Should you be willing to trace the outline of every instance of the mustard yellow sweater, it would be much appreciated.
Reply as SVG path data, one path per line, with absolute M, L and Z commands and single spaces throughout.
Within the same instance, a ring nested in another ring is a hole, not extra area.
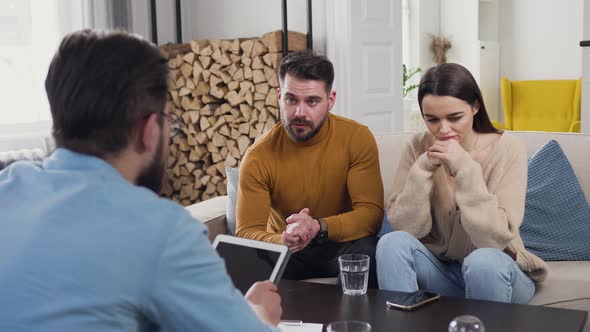
M 526 250 L 519 233 L 519 228 L 523 220 L 527 179 L 527 155 L 524 146 L 515 138 L 506 133 L 498 140 L 486 159 L 481 164 L 477 162 L 467 153 L 449 167 L 455 178 L 455 192 L 453 196 L 444 167 L 433 167 L 424 152 L 433 144 L 433 137 L 427 133 L 420 133 L 413 136 L 402 154 L 393 185 L 394 191 L 387 201 L 387 214 L 393 229 L 407 231 L 421 241 L 430 251 L 443 260 L 456 260 L 460 262 L 475 249 L 484 247 L 499 249 L 516 258 L 516 264 L 536 281 L 544 280 L 548 271 L 546 263 L 536 256 Z
M 384 194 L 375 139 L 367 127 L 356 122 L 330 113 L 319 133 L 307 142 L 296 142 L 289 137 L 281 121 L 256 141 L 246 152 L 240 168 L 236 218 L 236 236 L 269 242 L 281 243 L 281 234 L 286 228 L 286 218 L 306 207 L 310 209 L 310 215 L 315 218 L 324 218 L 328 225 L 328 239 L 334 241 L 350 241 L 378 233 L 383 216 Z

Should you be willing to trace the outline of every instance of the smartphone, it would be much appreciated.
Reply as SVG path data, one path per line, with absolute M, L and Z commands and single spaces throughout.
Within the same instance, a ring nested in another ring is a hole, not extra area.
M 386 302 L 387 307 L 392 308 L 409 311 L 413 310 L 419 307 L 428 303 L 433 302 L 440 299 L 440 295 L 435 293 L 420 290 L 410 293 L 400 294 L 389 299 Z

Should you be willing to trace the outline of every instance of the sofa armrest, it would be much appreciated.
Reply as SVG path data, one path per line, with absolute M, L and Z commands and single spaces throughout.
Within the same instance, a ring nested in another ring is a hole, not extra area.
M 580 121 L 576 121 L 572 123 L 569 129 L 569 132 L 574 132 L 578 133 L 581 132 L 581 123 Z
M 192 217 L 206 225 L 209 231 L 209 238 L 211 242 L 218 234 L 227 234 L 228 232 L 226 220 L 226 210 L 227 196 L 219 196 L 194 204 L 184 207 L 188 210 Z

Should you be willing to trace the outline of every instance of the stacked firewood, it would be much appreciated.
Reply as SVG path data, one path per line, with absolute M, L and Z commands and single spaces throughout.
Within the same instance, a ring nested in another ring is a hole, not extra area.
M 168 64 L 171 70 L 169 97 L 173 106 L 173 111 L 179 117 L 181 124 L 179 133 L 172 139 L 167 160 L 167 179 L 161 194 L 186 206 L 213 197 L 226 194 L 226 166 L 238 167 L 245 152 L 255 139 L 275 125 L 280 119 L 277 97 L 278 71 L 282 55 L 281 50 L 282 33 L 275 31 L 258 38 L 227 40 L 200 40 L 185 44 L 168 45 L 160 47 L 168 58 Z M 289 31 L 289 51 L 306 49 L 306 35 Z

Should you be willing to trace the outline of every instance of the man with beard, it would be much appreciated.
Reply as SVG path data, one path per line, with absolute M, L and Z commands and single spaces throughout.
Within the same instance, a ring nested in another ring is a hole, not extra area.
M 287 245 L 293 253 L 285 270 L 284 278 L 296 280 L 321 277 L 335 277 L 339 274 L 338 256 L 347 253 L 367 254 L 372 258 L 369 276 L 369 287 L 376 287 L 375 257 L 376 235 L 380 228 L 383 215 L 383 190 L 376 143 L 372 134 L 367 127 L 351 120 L 329 113 L 335 103 L 336 92 L 331 90 L 335 72 L 328 58 L 305 51 L 288 54 L 283 60 L 279 69 L 280 87 L 277 92 L 280 106 L 281 121 L 256 141 L 247 151 L 240 168 L 236 220 L 236 235 L 242 237 Z
M 172 122 L 177 121 L 167 105 L 169 67 L 157 47 L 138 37 L 123 33 L 101 33 L 85 30 L 66 36 L 52 60 L 45 83 L 53 121 L 53 133 L 58 149 L 41 163 L 16 162 L 0 173 L 0 331 L 275 331 L 282 311 L 276 286 L 269 282 L 256 283 L 244 298 L 233 285 L 220 258 L 210 246 L 204 226 L 192 219 L 184 208 L 157 196 L 161 185 Z

